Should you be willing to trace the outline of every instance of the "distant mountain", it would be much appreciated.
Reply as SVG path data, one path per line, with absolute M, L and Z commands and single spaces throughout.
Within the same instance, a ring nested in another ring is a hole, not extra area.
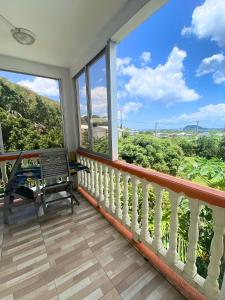
M 197 131 L 197 128 L 199 132 L 200 132 L 208 131 L 210 129 L 206 128 L 200 126 L 194 125 L 188 125 L 184 127 L 183 130 L 184 131 Z

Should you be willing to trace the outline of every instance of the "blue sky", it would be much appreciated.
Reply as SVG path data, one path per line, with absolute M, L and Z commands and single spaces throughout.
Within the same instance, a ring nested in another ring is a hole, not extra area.
M 193 124 L 198 120 L 200 126 L 211 127 L 223 127 L 225 123 L 225 58 L 224 54 L 225 44 L 225 0 L 190 0 L 186 1 L 172 0 L 163 7 L 128 36 L 117 46 L 118 68 L 118 102 L 123 114 L 124 123 L 126 127 L 142 129 L 154 128 L 156 121 L 159 128 L 182 128 L 186 125 Z
M 123 117 L 123 122 L 126 127 L 137 129 L 153 129 L 157 121 L 159 129 L 168 128 L 182 128 L 186 125 L 195 124 L 198 120 L 200 126 L 215 128 L 224 127 L 225 123 L 225 0 L 170 0 L 169 2 L 125 38 L 117 47 L 118 101 L 118 107 Z M 0 71 L 0 76 L 6 77 L 13 82 L 29 88 L 40 94 L 59 101 L 59 93 L 58 82 L 55 80 L 26 75 Z M 106 112 L 105 106 L 106 102 L 105 60 L 99 60 L 93 70 L 91 76 L 91 90 L 93 110 L 100 115 Z M 82 85 L 80 90 L 84 91 L 85 98 L 85 89 Z

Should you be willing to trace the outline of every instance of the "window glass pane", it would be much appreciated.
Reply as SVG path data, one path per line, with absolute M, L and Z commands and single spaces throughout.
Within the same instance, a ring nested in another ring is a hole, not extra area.
M 28 151 L 38 149 L 42 149 L 63 147 L 63 128 L 62 115 L 60 101 L 60 93 L 58 80 L 26 74 L 0 70 L 0 120 L 1 126 L 0 131 L 0 137 L 2 134 L 2 143 L 0 140 L 0 152 Z
M 104 54 L 95 62 L 90 66 L 90 89 L 91 99 L 92 121 L 93 151 L 101 153 L 108 154 L 109 152 L 108 124 L 108 117 L 107 96 L 106 73 L 106 59 Z
M 86 73 L 82 73 L 78 78 L 77 80 L 78 88 L 79 101 L 80 109 L 80 146 L 85 148 L 89 148 L 90 147 L 89 138 L 88 116 L 87 105 L 86 87 L 85 74 Z

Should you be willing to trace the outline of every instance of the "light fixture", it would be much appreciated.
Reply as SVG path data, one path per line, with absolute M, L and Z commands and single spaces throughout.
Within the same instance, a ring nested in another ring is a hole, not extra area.
M 11 34 L 15 40 L 19 43 L 23 45 L 30 45 L 34 43 L 36 38 L 35 37 L 34 33 L 27 29 L 23 28 L 16 27 L 7 19 L 2 15 L 0 13 L 0 16 L 3 20 L 8 25 L 11 27 L 11 31 L 10 29 Z

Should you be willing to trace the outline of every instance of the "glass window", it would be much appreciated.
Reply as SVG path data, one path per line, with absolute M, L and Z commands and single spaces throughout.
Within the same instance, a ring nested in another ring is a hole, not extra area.
M 90 65 L 89 72 L 90 95 L 91 101 L 91 107 L 92 117 L 91 121 L 92 127 L 92 135 L 93 151 L 98 153 L 109 154 L 109 129 L 108 115 L 107 92 L 106 69 L 106 59 L 105 55 L 100 56 L 94 63 Z
M 80 146 L 84 148 L 90 148 L 89 129 L 89 121 L 88 113 L 87 104 L 86 85 L 85 74 L 84 72 L 78 77 L 77 81 L 77 85 L 79 98 L 80 114 Z

